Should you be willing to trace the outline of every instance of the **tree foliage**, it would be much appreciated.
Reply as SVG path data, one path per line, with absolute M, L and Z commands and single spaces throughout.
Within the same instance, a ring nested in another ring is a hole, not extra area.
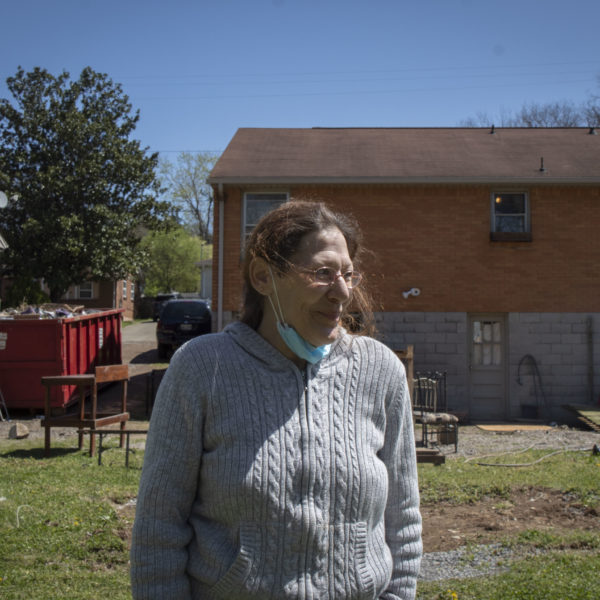
M 144 294 L 152 297 L 158 293 L 175 290 L 181 292 L 197 292 L 200 284 L 200 272 L 198 264 L 201 258 L 203 242 L 196 236 L 192 235 L 182 227 L 178 227 L 165 232 L 151 232 L 144 239 L 142 243 L 148 255 L 148 266 L 144 272 Z
M 516 112 L 504 109 L 499 115 L 493 116 L 481 111 L 475 116 L 462 121 L 461 125 L 469 127 L 484 127 L 494 125 L 505 127 L 600 127 L 600 96 L 591 93 L 587 100 L 579 105 L 567 100 L 544 103 L 526 103 Z
M 176 162 L 172 163 L 167 159 L 161 159 L 160 170 L 163 184 L 172 202 L 178 207 L 181 221 L 191 232 L 205 240 L 212 241 L 212 221 L 213 201 L 212 190 L 206 181 L 217 159 L 217 155 L 207 152 L 195 153 L 183 152 L 178 155 Z
M 87 66 L 76 81 L 65 71 L 56 77 L 40 67 L 26 74 L 20 67 L 15 76 L 7 78 L 7 86 L 14 100 L 0 99 L 0 187 L 10 199 L 7 207 L 0 210 L 0 232 L 9 244 L 2 261 L 16 279 L 43 278 L 49 287 L 52 300 L 57 301 L 70 286 L 88 279 L 121 278 L 138 271 L 143 259 L 139 246 L 141 229 L 157 227 L 168 212 L 168 204 L 158 200 L 160 186 L 156 176 L 158 154 L 150 154 L 130 137 L 139 119 L 139 111 L 134 112 L 120 85 Z

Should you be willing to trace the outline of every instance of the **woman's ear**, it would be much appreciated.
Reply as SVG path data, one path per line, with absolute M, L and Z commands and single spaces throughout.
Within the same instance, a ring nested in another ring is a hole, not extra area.
M 249 278 L 252 285 L 256 291 L 262 295 L 267 296 L 271 294 L 273 287 L 272 272 L 268 264 L 263 258 L 256 257 L 251 260 L 249 267 Z

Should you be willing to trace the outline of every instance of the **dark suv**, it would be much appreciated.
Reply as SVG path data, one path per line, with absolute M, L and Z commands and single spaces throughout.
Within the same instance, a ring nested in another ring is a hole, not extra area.
M 157 325 L 156 333 L 158 346 L 158 357 L 163 358 L 167 357 L 169 350 L 174 350 L 187 341 L 200 335 L 210 333 L 212 324 L 211 313 L 208 304 L 204 301 L 196 299 L 177 299 L 167 301 L 163 307 Z
M 153 306 L 153 320 L 156 321 L 158 320 L 161 311 L 166 302 L 173 299 L 177 299 L 181 298 L 181 294 L 177 292 L 171 292 L 167 293 L 161 293 L 156 295 Z

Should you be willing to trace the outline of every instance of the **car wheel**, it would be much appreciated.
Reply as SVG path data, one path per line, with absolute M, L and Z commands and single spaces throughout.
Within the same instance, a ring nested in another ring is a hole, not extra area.
M 157 352 L 159 358 L 167 358 L 168 351 L 169 347 L 167 344 L 158 344 Z

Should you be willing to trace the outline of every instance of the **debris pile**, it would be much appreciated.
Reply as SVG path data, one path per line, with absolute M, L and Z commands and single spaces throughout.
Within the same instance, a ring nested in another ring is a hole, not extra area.
M 66 304 L 47 303 L 39 305 L 23 305 L 17 308 L 6 308 L 0 312 L 0 319 L 46 319 L 69 318 L 77 316 L 92 314 L 103 311 L 101 309 L 93 308 L 85 308 L 83 305 L 73 306 Z

